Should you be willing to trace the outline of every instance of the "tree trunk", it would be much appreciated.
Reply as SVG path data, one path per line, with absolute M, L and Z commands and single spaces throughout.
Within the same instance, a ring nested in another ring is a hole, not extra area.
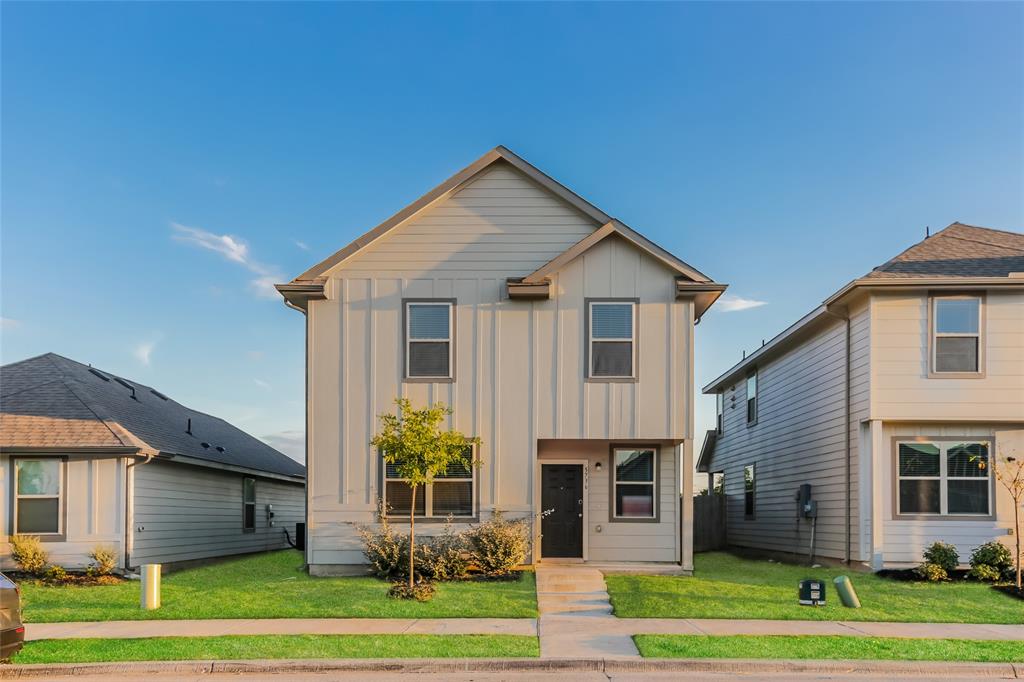
M 1016 588 L 1019 594 L 1022 590 L 1021 552 L 1021 527 L 1019 515 L 1021 504 L 1021 500 L 1014 500 L 1015 504 L 1015 524 L 1016 546 Z
M 410 521 L 409 550 L 409 575 L 408 577 L 410 590 L 414 589 L 414 554 L 415 550 L 414 537 L 414 522 L 416 491 L 416 486 L 411 486 Z

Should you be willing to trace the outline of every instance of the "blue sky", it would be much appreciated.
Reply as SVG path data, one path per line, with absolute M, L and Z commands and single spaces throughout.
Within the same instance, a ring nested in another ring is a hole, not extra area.
M 496 144 L 504 144 L 601 207 L 730 287 L 730 294 L 765 305 L 708 314 L 697 333 L 698 387 L 798 318 L 843 284 L 953 220 L 1012 230 L 1024 228 L 1024 4 L 269 4 L 6 4 L 2 5 L 0 308 L 3 363 L 52 350 L 157 387 L 189 405 L 221 416 L 293 453 L 301 451 L 303 319 L 266 294 L 266 283 L 290 278 L 370 228 Z M 713 424 L 713 400 L 702 397 L 697 407 L 699 428 Z

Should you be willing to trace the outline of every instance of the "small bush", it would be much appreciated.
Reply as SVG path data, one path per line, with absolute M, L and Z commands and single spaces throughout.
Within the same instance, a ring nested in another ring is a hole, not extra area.
M 941 566 L 934 563 L 926 562 L 917 568 L 916 571 L 922 578 L 931 582 L 936 582 L 948 580 L 948 572 Z
M 500 577 L 509 575 L 518 566 L 524 562 L 530 546 L 529 533 L 529 525 L 525 519 L 509 521 L 504 519 L 500 511 L 496 511 L 492 519 L 477 526 L 467 534 L 473 562 L 481 572 L 490 577 Z
M 28 535 L 15 535 L 10 538 L 12 558 L 21 570 L 33 576 L 41 576 L 49 562 L 49 554 L 43 549 L 40 537 Z
M 364 544 L 363 553 L 370 565 L 370 571 L 374 576 L 386 580 L 394 580 L 407 575 L 409 544 L 407 536 L 396 532 L 388 522 L 386 516 L 381 515 L 381 524 L 379 528 L 359 528 L 358 533 Z
M 454 533 L 449 520 L 443 534 L 429 538 L 423 538 L 416 548 L 415 568 L 424 578 L 440 581 L 464 579 L 469 572 L 469 558 L 466 538 L 464 533 Z
M 957 568 L 959 564 L 959 556 L 955 547 L 951 544 L 940 542 L 936 542 L 925 549 L 923 555 L 926 564 L 933 564 L 939 566 L 945 571 L 947 575 L 953 573 Z
M 94 575 L 108 575 L 112 573 L 117 566 L 117 554 L 114 548 L 106 546 L 95 546 L 89 555 L 92 560 L 90 568 Z
M 389 597 L 404 599 L 413 599 L 420 602 L 426 602 L 431 600 L 435 592 L 435 588 L 432 583 L 424 581 L 416 582 L 411 586 L 405 581 L 399 581 L 392 584 L 388 592 Z
M 989 580 L 994 581 L 1010 578 L 1014 572 L 1014 564 L 1012 554 L 1009 548 L 997 541 L 991 541 L 974 549 L 970 558 L 970 563 L 972 567 L 971 576 L 981 580 Z M 983 575 L 994 575 L 993 577 L 980 577 Z
M 968 575 L 973 579 L 985 582 L 997 582 L 1001 577 L 1001 571 L 987 564 L 980 564 L 976 565 L 973 565 Z
M 48 583 L 61 584 L 69 581 L 70 577 L 66 570 L 60 566 L 55 564 L 47 567 L 43 574 L 43 580 Z

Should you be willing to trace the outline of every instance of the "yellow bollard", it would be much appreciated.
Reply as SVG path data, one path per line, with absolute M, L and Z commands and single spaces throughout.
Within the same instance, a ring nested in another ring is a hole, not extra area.
M 161 564 L 146 564 L 141 567 L 141 608 L 147 610 L 159 609 L 161 605 Z

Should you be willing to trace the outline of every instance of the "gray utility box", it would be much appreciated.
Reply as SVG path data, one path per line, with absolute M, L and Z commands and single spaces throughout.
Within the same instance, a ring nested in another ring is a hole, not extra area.
M 799 582 L 799 604 L 813 606 L 825 605 L 826 601 L 825 582 L 820 580 L 812 579 L 806 579 Z

